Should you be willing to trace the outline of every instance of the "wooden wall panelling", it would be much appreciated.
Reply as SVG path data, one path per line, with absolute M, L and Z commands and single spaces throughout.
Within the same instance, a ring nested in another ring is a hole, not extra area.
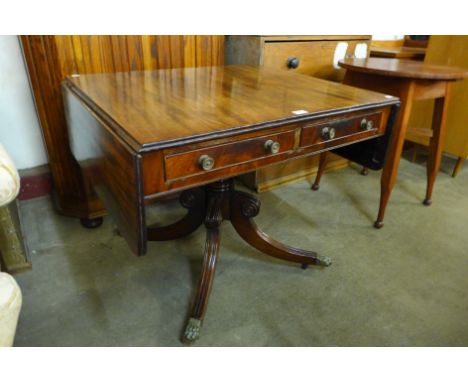
M 224 61 L 224 36 L 117 36 L 65 36 L 21 36 L 21 42 L 43 134 L 54 184 L 54 200 L 58 211 L 67 215 L 85 218 L 91 218 L 103 215 L 105 212 L 102 204 L 90 187 L 83 183 L 81 171 L 70 151 L 60 84 L 66 76 L 77 73 L 90 73 L 164 69 L 164 68 L 221 65 Z

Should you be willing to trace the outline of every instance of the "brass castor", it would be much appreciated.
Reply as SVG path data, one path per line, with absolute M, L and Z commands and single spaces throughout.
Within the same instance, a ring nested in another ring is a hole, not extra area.
M 424 199 L 423 204 L 426 206 L 430 206 L 432 204 L 432 200 L 430 199 Z
M 322 266 L 330 266 L 332 263 L 331 258 L 327 257 L 329 256 L 324 256 L 318 255 L 317 256 L 315 260 L 312 264 Z M 301 265 L 301 269 L 307 269 L 309 266 L 310 265 L 306 263 L 302 263 Z
M 103 217 L 99 217 L 97 218 L 92 219 L 88 218 L 81 218 L 80 221 L 81 225 L 86 228 L 91 229 L 97 228 L 102 225 L 103 221 Z

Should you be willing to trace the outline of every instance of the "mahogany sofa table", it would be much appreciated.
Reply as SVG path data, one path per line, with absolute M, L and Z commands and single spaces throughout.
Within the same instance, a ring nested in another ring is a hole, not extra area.
M 68 78 L 62 83 L 72 152 L 81 167 L 86 185 L 93 188 L 102 200 L 135 255 L 145 255 L 148 241 L 173 240 L 191 233 L 204 223 L 207 232 L 202 271 L 187 327 L 183 336 L 187 342 L 198 338 L 213 281 L 220 243 L 219 228 L 223 220 L 229 220 L 242 238 L 248 243 L 265 254 L 304 265 L 313 264 L 327 266 L 331 260 L 314 252 L 286 246 L 273 239 L 259 229 L 253 219 L 259 213 L 260 203 L 254 196 L 234 189 L 233 177 L 268 165 L 354 143 L 368 145 L 384 137 L 391 129 L 392 117 L 400 104 L 397 98 L 293 73 L 246 66 L 227 66 L 138 72 L 77 75 Z M 180 221 L 164 227 L 145 226 L 145 205 L 151 200 L 180 191 L 180 203 L 189 211 Z M 372 128 L 363 127 L 361 121 L 372 121 Z
M 468 69 L 447 66 L 426 64 L 415 60 L 405 60 L 382 58 L 370 58 L 366 59 L 347 59 L 339 62 L 340 67 L 346 68 L 346 72 L 343 83 L 365 89 L 377 91 L 399 97 L 401 101 L 401 109 L 395 123 L 391 141 L 381 178 L 381 193 L 380 206 L 377 219 L 375 223 L 376 228 L 382 228 L 386 208 L 391 192 L 396 180 L 398 167 L 405 138 L 406 131 L 416 134 L 423 134 L 430 137 L 429 154 L 427 162 L 427 182 L 426 195 L 422 204 L 429 206 L 432 202 L 432 194 L 435 181 L 440 165 L 446 129 L 447 108 L 450 97 L 451 84 L 455 81 L 468 77 Z M 408 123 L 414 101 L 434 98 L 435 102 L 432 125 L 432 130 L 424 129 L 408 128 Z M 313 188 L 318 189 L 321 176 L 324 169 L 323 164 L 318 172 Z M 321 163 L 326 161 L 325 154 L 321 157 Z M 366 174 L 365 168 L 362 174 Z

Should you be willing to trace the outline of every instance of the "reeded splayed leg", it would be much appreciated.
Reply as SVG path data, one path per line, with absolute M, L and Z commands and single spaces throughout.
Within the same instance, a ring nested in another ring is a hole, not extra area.
M 191 311 L 183 336 L 183 341 L 191 343 L 199 338 L 201 328 L 206 311 L 210 294 L 213 284 L 220 243 L 220 235 L 219 228 L 223 220 L 229 219 L 240 236 L 249 244 L 268 255 L 288 261 L 299 263 L 304 269 L 309 264 L 328 266 L 332 263 L 328 257 L 322 257 L 313 252 L 290 247 L 280 243 L 271 238 L 257 227 L 253 219 L 258 213 L 260 208 L 260 202 L 254 197 L 244 192 L 234 190 L 234 184 L 232 180 L 223 180 L 211 184 L 202 189 L 201 188 L 185 191 L 181 196 L 181 204 L 188 209 L 187 215 L 177 222 L 165 227 L 148 227 L 148 234 L 149 240 L 169 240 L 184 236 L 194 231 L 203 221 L 207 231 L 205 245 L 202 269 Z
M 230 220 L 238 234 L 249 244 L 265 254 L 284 260 L 294 262 L 301 264 L 313 264 L 325 266 L 331 265 L 331 260 L 327 257 L 318 255 L 317 253 L 296 248 L 285 245 L 275 240 L 259 229 L 253 219 L 259 213 L 260 207 L 260 201 L 253 196 L 244 192 L 238 191 L 234 191 L 232 195 L 230 213 Z
M 147 232 L 148 240 L 153 241 L 165 241 L 172 240 L 183 237 L 195 231 L 203 222 L 205 214 L 205 191 L 201 188 L 195 188 L 183 192 L 179 199 L 182 206 L 188 209 L 187 213 L 183 218 L 176 222 L 167 226 L 161 227 L 151 226 L 147 228 Z
M 214 190 L 208 185 L 207 206 L 205 220 L 205 225 L 207 230 L 202 270 L 200 277 L 196 294 L 189 319 L 182 339 L 186 342 L 193 342 L 199 338 L 202 324 L 206 311 L 210 294 L 212 288 L 219 251 L 220 239 L 219 227 L 223 220 L 223 212 L 226 198 L 224 198 L 223 193 L 215 185 L 222 187 L 222 181 L 213 185 Z

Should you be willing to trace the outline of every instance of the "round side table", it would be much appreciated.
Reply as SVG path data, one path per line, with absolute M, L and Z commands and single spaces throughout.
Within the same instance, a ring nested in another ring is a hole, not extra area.
M 368 58 L 366 59 L 347 59 L 339 62 L 340 67 L 346 68 L 346 72 L 343 83 L 349 85 L 388 94 L 401 98 L 401 109 L 395 122 L 384 165 L 381 178 L 381 195 L 378 216 L 374 225 L 377 229 L 382 227 L 386 207 L 397 176 L 397 172 L 406 132 L 410 130 L 412 134 L 430 136 L 429 154 L 427 165 L 427 182 L 426 195 L 423 203 L 428 206 L 432 203 L 432 191 L 441 160 L 446 128 L 447 107 L 450 96 L 451 83 L 468 77 L 468 69 L 439 65 L 433 65 L 418 61 L 381 58 Z M 414 101 L 433 98 L 435 103 L 432 124 L 432 130 L 426 129 L 408 129 L 408 123 Z M 324 168 L 325 158 L 321 158 L 319 170 L 314 185 L 316 189 Z

